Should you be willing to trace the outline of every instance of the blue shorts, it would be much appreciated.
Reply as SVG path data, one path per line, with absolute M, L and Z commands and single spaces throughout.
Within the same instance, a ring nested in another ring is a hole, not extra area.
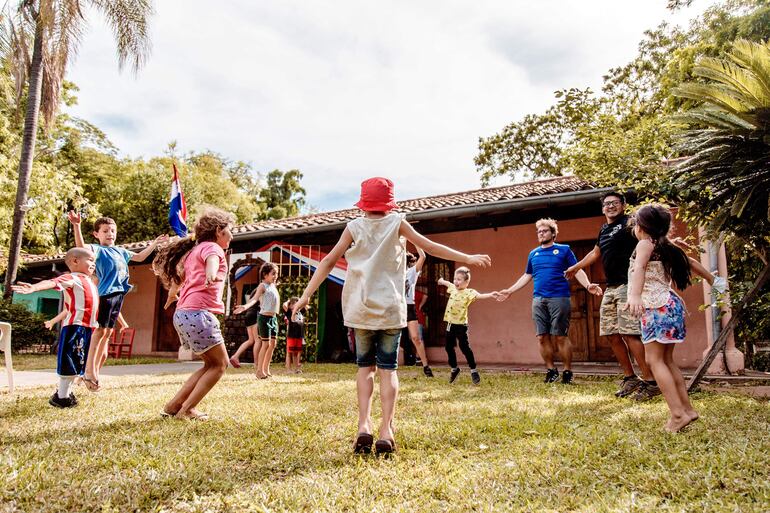
M 174 314 L 173 322 L 180 339 L 181 344 L 196 354 L 202 354 L 218 344 L 223 344 L 224 340 L 221 332 L 219 322 L 215 315 L 206 310 L 177 310 Z
M 114 328 L 125 297 L 125 292 L 116 292 L 105 296 L 100 296 L 99 300 L 98 323 L 100 328 Z
M 385 330 L 372 330 L 355 328 L 355 339 L 356 361 L 359 368 L 376 366 L 378 368 L 386 370 L 396 370 L 398 366 L 397 362 L 400 338 L 402 330 L 400 328 Z
M 83 375 L 85 371 L 85 367 L 92 333 L 92 328 L 78 325 L 68 325 L 61 328 L 58 345 L 57 360 L 57 374 L 61 376 L 74 376 Z
M 571 305 L 569 297 L 534 297 L 532 304 L 532 315 L 536 330 L 536 335 L 540 336 L 544 335 L 567 336 L 569 329 L 570 321 Z

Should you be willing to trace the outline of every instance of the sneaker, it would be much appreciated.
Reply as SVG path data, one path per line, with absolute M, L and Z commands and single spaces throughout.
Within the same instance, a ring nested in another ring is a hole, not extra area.
M 471 371 L 471 375 L 472 381 L 474 385 L 479 385 L 481 380 L 480 375 L 478 371 L 474 370 L 475 371 Z
M 559 374 L 558 370 L 555 368 L 551 369 L 548 369 L 544 380 L 545 383 L 551 383 L 557 381 Z
M 624 377 L 620 388 L 615 392 L 615 396 L 619 398 L 627 397 L 638 390 L 644 382 L 635 375 L 627 377 Z
M 73 402 L 72 395 L 67 398 L 58 398 L 58 392 L 55 392 L 49 400 L 49 404 L 55 407 L 60 408 L 66 408 L 73 407 L 78 403 Z
M 451 370 L 449 381 L 450 384 L 454 383 L 460 373 L 460 369 L 456 368 Z
M 72 406 L 76 406 L 78 405 L 78 401 L 74 393 L 70 393 L 69 398 L 71 400 L 72 404 Z
M 426 366 L 423 367 L 423 372 L 425 376 L 430 378 L 434 377 L 434 376 L 430 367 L 426 365 Z
M 647 382 L 643 382 L 633 397 L 633 400 L 640 402 L 648 401 L 656 396 L 661 395 L 661 389 L 656 385 L 651 384 Z
M 573 384 L 573 372 L 570 370 L 564 370 L 562 374 L 562 379 L 561 383 L 564 384 Z

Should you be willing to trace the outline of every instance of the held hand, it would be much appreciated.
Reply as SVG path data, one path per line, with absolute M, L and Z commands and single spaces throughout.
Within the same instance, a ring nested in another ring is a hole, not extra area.
M 597 296 L 602 296 L 603 292 L 600 286 L 594 283 L 591 283 L 587 288 L 588 292 Z
M 292 309 L 292 320 L 295 320 L 297 313 L 307 306 L 309 302 L 309 298 L 302 296 L 294 305 Z
M 82 221 L 81 215 L 80 213 L 74 210 L 70 210 L 67 214 L 68 219 L 70 223 L 76 226 L 81 224 L 81 219 Z
M 576 268 L 576 264 L 568 268 L 564 273 L 564 277 L 568 280 L 570 280 L 574 278 L 576 274 L 579 269 Z
M 159 236 L 152 242 L 152 245 L 156 246 L 160 244 L 160 243 L 164 243 L 168 241 L 170 239 L 169 238 L 168 234 L 163 234 Z
M 466 262 L 468 265 L 482 267 L 487 267 L 491 266 L 491 258 L 487 255 L 481 254 L 476 255 L 470 255 Z
M 28 294 L 34 292 L 34 290 L 31 284 L 23 282 L 19 282 L 11 287 L 13 291 L 22 294 Z
M 500 302 L 502 302 L 506 300 L 510 297 L 511 293 L 506 289 L 507 290 L 498 291 L 497 293 L 496 300 Z

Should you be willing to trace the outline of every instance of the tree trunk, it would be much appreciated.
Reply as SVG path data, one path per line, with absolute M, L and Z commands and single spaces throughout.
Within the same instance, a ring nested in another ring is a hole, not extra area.
M 688 391 L 692 391 L 696 387 L 719 352 L 725 347 L 728 336 L 732 332 L 740 317 L 743 309 L 753 301 L 759 294 L 765 285 L 770 279 L 770 264 L 766 264 L 764 268 L 760 273 L 753 286 L 747 293 L 740 304 L 734 309 L 730 320 L 724 328 L 706 356 L 691 378 L 687 386 Z
M 4 285 L 4 295 L 6 299 L 12 296 L 11 286 L 15 281 L 19 264 L 25 216 L 38 126 L 38 118 L 40 105 L 43 73 L 42 64 L 43 41 L 42 24 L 38 21 L 36 25 L 34 44 L 28 84 L 28 94 L 21 154 L 18 171 L 18 183 L 14 209 L 13 223 L 8 255 L 8 263 Z

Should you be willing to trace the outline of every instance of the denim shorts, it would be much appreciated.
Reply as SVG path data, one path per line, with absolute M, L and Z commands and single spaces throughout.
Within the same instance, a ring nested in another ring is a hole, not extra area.
M 541 297 L 534 297 L 532 304 L 532 315 L 536 330 L 536 335 L 540 336 L 544 335 L 567 336 L 569 330 L 571 306 L 569 297 L 555 297 L 551 298 Z
M 196 354 L 202 354 L 218 344 L 223 344 L 224 340 L 221 332 L 219 322 L 215 315 L 206 310 L 177 310 L 174 314 L 173 322 L 180 339 L 181 344 Z
M 384 330 L 372 330 L 355 328 L 355 336 L 356 364 L 361 368 L 375 366 L 378 368 L 386 370 L 396 370 L 398 366 L 397 362 L 400 338 L 402 330 L 400 328 Z

